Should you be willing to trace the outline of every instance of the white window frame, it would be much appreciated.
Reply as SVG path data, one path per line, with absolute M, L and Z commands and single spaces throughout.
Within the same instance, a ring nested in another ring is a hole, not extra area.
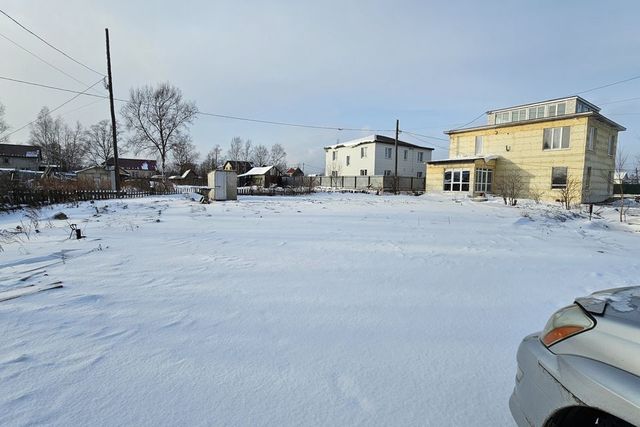
M 474 188 L 476 192 L 492 193 L 493 175 L 493 170 L 488 168 L 475 168 L 475 184 Z
M 453 169 L 445 169 L 443 176 L 443 191 L 454 192 L 469 192 L 470 186 L 470 169 L 463 169 L 455 168 Z M 449 172 L 450 176 L 450 180 L 448 184 L 446 177 Z M 463 180 L 466 173 L 467 180 L 465 181 Z M 458 178 L 456 181 L 456 173 Z M 466 189 L 463 188 L 466 186 Z M 457 189 L 453 188 L 457 187 Z
M 350 157 L 348 154 L 346 157 L 346 166 L 349 166 L 350 164 Z
M 392 148 L 390 147 L 385 147 L 385 158 L 387 159 L 391 159 L 392 157 Z
M 597 127 L 593 126 L 589 127 L 589 128 L 587 144 L 587 149 L 590 151 L 594 151 L 595 149 L 597 137 Z
M 588 166 L 586 170 L 585 183 L 585 190 L 590 190 L 591 184 L 592 167 L 590 166 Z
M 554 189 L 562 189 L 566 188 L 568 179 L 568 167 L 564 166 L 556 166 L 551 168 L 551 188 Z M 553 180 L 554 178 L 554 170 L 564 169 L 565 173 L 565 180 L 563 184 L 554 184 Z
M 392 174 L 392 170 L 384 170 L 383 174 L 385 175 L 383 176 L 391 176 Z
M 403 160 L 407 161 L 408 159 L 408 154 L 409 150 L 405 149 L 403 155 Z
M 360 154 L 361 154 L 361 158 L 366 158 L 367 156 L 367 147 L 361 147 Z
M 332 154 L 332 160 L 335 161 L 337 160 L 337 151 L 333 151 Z
M 360 176 L 367 176 L 367 169 L 361 169 L 360 172 Z
M 543 131 L 543 151 L 557 150 L 570 149 L 570 136 L 571 126 L 562 126 L 564 127 L 544 128 Z M 545 137 L 548 135 L 549 141 L 549 146 L 545 146 Z
M 417 162 L 420 163 L 424 161 L 424 152 L 417 152 Z
M 481 135 L 477 136 L 475 136 L 475 154 L 477 155 L 482 154 L 483 150 L 483 136 Z
M 613 157 L 615 153 L 616 136 L 613 134 L 609 136 L 608 149 L 608 156 Z

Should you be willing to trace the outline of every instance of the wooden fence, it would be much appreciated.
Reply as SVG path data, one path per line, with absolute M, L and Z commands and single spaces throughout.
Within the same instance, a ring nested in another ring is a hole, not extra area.
M 108 190 L 12 190 L 1 196 L 0 205 L 0 210 L 5 210 L 14 209 L 25 205 L 30 206 L 39 206 L 58 203 L 65 203 L 82 201 L 145 197 L 150 196 L 180 194 L 183 192 L 175 190 L 167 191 L 135 191 L 119 192 Z

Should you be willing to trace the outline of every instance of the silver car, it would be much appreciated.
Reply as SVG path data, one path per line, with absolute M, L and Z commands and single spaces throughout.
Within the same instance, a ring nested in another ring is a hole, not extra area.
M 518 366 L 515 387 L 509 403 L 512 415 L 520 427 L 599 426 L 640 426 L 640 286 L 614 289 L 595 293 L 587 297 L 576 299 L 573 304 L 561 309 L 551 316 L 543 331 L 526 337 L 519 346 L 517 357 Z

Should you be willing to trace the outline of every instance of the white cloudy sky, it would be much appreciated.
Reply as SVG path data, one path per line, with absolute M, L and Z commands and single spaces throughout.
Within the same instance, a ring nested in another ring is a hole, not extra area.
M 553 0 L 525 1 L 238 1 L 121 1 L 101 2 L 73 0 L 4 0 L 1 8 L 56 46 L 97 70 L 105 71 L 104 27 L 110 28 L 115 94 L 126 99 L 130 87 L 168 81 L 181 88 L 186 98 L 194 100 L 202 111 L 268 120 L 354 128 L 393 129 L 397 117 L 403 129 L 444 139 L 443 131 L 467 122 L 489 109 L 575 94 L 595 87 L 640 75 L 638 1 Z M 367 134 L 360 132 L 291 128 L 200 116 L 192 127 L 193 139 L 203 155 L 216 143 L 226 149 L 232 136 L 248 137 L 256 144 L 284 144 L 290 163 L 305 163 L 307 173 L 323 169 L 323 146 Z M 86 87 L 42 63 L 8 41 L 5 36 L 27 48 L 88 85 L 100 77 L 70 61 L 35 39 L 4 16 L 0 20 L 0 75 L 81 90 Z M 621 145 L 633 155 L 640 154 L 640 99 L 616 102 L 640 96 L 640 78 L 621 84 L 585 93 L 581 96 L 602 107 L 603 113 L 629 129 L 620 136 Z M 15 129 L 32 120 L 42 106 L 56 107 L 73 95 L 0 81 L 0 102 L 6 106 L 6 120 Z M 108 117 L 108 102 L 81 97 L 59 110 L 65 120 L 88 125 Z M 406 141 L 436 147 L 434 158 L 446 157 L 447 142 L 437 139 L 419 141 L 405 134 Z M 27 142 L 28 130 L 12 135 L 13 143 Z

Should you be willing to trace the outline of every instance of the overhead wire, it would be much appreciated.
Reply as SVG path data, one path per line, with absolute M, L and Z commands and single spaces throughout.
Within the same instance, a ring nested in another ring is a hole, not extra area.
M 49 113 L 53 113 L 76 99 L 82 95 L 92 95 L 85 93 L 90 90 L 99 83 L 103 81 L 102 78 L 86 88 L 84 92 L 79 92 L 71 98 L 49 111 Z M 0 139 L 8 138 L 10 136 L 26 128 L 37 121 L 37 118 L 22 126 L 17 129 L 7 133 L 0 135 Z
M 46 40 L 31 30 L 14 18 L 4 11 L 5 10 L 0 9 L 0 12 L 23 29 L 44 43 L 48 46 L 72 61 L 81 66 L 95 73 L 104 77 L 106 76 L 104 73 L 100 72 L 77 60 L 69 55 Z
M 78 83 L 82 84 L 83 86 L 87 86 L 87 83 L 82 81 L 70 74 L 53 64 L 43 58 L 10 38 L 0 32 L 0 36 L 17 47 L 23 50 L 45 64 L 63 74 Z
M 252 118 L 214 113 L 198 110 L 196 114 L 208 116 L 236 120 L 275 125 L 293 127 L 317 129 L 327 130 L 348 131 L 371 132 L 392 132 L 396 129 L 371 129 L 336 126 L 314 125 L 297 123 L 274 121 Z M 99 98 L 108 99 L 108 96 L 89 93 L 86 90 L 82 92 L 70 89 L 13 78 L 4 76 L 0 76 L 0 80 L 4 80 L 39 87 L 71 93 Z M 120 98 L 113 99 L 120 102 L 129 102 L 128 100 Z
M 633 80 L 640 79 L 640 75 L 637 75 L 632 77 L 614 82 L 607 84 L 599 86 L 582 91 L 576 93 L 576 95 L 587 93 L 601 89 L 624 83 L 628 82 Z

